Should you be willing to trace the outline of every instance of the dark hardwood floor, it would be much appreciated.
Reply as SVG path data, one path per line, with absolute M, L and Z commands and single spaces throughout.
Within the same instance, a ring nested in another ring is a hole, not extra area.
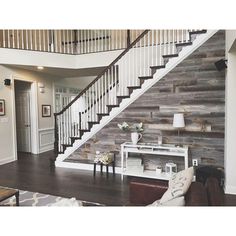
M 82 200 L 104 204 L 110 206 L 120 206 L 129 205 L 128 196 L 129 196 L 128 189 L 128 180 L 126 179 L 122 182 L 119 173 L 114 176 L 110 173 L 107 179 L 105 172 L 102 176 L 99 171 L 94 179 L 92 171 L 87 171 L 63 168 L 55 168 L 53 160 L 55 154 L 52 151 L 37 155 L 22 153 L 18 153 L 18 161 L 0 166 L 0 186 L 10 187 L 28 191 L 37 192 L 70 198 L 73 197 Z
M 94 179 L 93 171 L 87 171 L 63 168 L 55 168 L 54 163 L 55 154 L 51 151 L 39 155 L 35 155 L 24 153 L 18 153 L 18 161 L 3 165 L 0 166 L 0 186 L 4 186 L 28 191 L 37 192 L 70 198 L 73 197 L 82 200 L 104 204 L 108 206 L 129 206 L 129 187 L 128 189 L 129 178 L 125 178 L 122 183 L 119 173 L 114 176 L 111 173 L 107 179 L 105 172 L 102 176 L 99 171 Z M 224 206 L 236 206 L 236 195 L 224 195 Z

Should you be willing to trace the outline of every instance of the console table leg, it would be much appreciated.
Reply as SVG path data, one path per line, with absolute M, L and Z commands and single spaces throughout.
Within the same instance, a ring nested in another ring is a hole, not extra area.
M 113 175 L 115 175 L 115 165 L 114 161 L 112 166 L 113 170 Z
M 107 164 L 106 166 L 106 176 L 108 177 L 109 170 L 109 166 Z
M 100 167 L 100 171 L 102 175 L 103 173 L 103 164 L 101 162 Z

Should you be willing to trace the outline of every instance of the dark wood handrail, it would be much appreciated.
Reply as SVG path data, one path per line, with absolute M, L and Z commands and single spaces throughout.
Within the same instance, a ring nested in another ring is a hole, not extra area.
M 85 88 L 68 104 L 59 112 L 58 113 L 54 113 L 54 116 L 57 116 L 63 114 L 76 100 L 80 97 L 96 82 L 107 72 L 110 68 L 126 54 L 135 44 L 149 32 L 149 30 L 145 30 L 129 45 L 128 46 L 125 50 L 104 69 L 93 81 Z

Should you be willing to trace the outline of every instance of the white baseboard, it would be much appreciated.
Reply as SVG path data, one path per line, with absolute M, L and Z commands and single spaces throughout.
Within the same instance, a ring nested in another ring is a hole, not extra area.
M 68 168 L 84 170 L 89 170 L 93 171 L 94 166 L 93 164 L 79 163 L 63 162 L 59 161 L 55 161 L 55 166 L 58 167 Z M 120 174 L 121 172 L 121 168 L 119 167 L 115 167 L 115 173 Z M 109 173 L 113 173 L 112 167 L 109 167 Z M 95 170 L 100 172 L 100 167 L 96 167 L 98 168 Z
M 39 154 L 50 151 L 54 150 L 54 146 L 52 144 L 52 146 L 45 148 L 40 148 Z
M 0 165 L 6 164 L 11 162 L 15 161 L 15 159 L 12 155 L 11 157 L 7 157 L 2 159 L 0 159 Z
M 232 186 L 226 185 L 225 188 L 224 192 L 225 190 L 225 194 L 231 194 L 236 195 L 236 186 Z

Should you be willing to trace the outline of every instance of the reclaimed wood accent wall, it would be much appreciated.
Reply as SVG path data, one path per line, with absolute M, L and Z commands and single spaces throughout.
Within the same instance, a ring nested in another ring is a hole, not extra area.
M 72 155 L 68 159 L 72 160 L 87 159 L 93 159 L 96 150 L 103 151 L 113 151 L 117 152 L 116 165 L 120 167 L 120 144 L 130 140 L 130 133 L 122 132 L 116 125 L 125 121 L 130 124 L 143 122 L 144 126 L 143 139 L 139 142 L 150 143 L 156 143 L 160 134 L 163 138 L 163 143 L 174 144 L 183 144 L 189 146 L 189 164 L 192 165 L 192 159 L 198 159 L 199 164 L 209 165 L 224 166 L 224 143 L 225 101 L 225 71 L 218 72 L 214 64 L 218 60 L 225 57 L 225 31 L 219 31 L 191 55 L 181 63 L 126 109 Z M 153 169 L 160 164 L 164 166 L 167 161 L 172 160 L 178 164 L 178 170 L 183 169 L 183 160 L 180 158 L 174 158 L 145 156 L 144 161 L 146 169 Z M 177 112 L 184 112 L 186 128 L 180 132 L 180 137 L 178 140 L 178 132 L 172 128 L 173 116 Z

